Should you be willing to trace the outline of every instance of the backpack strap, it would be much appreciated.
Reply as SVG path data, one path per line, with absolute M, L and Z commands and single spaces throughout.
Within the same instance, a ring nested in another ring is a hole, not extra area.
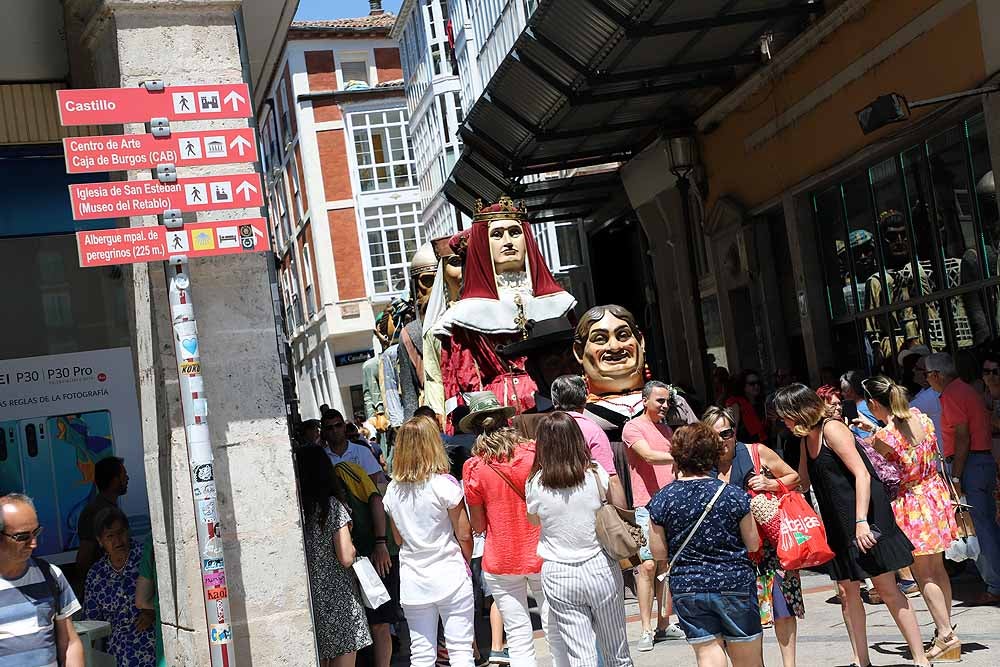
M 53 617 L 59 613 L 60 607 L 60 593 L 58 584 L 53 573 L 51 564 L 39 557 L 31 556 L 32 560 L 42 573 L 46 584 L 53 600 L 52 608 L 53 612 Z

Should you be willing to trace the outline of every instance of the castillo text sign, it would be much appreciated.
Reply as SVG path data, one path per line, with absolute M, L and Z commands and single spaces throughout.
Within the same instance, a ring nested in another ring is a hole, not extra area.
M 176 121 L 221 118 L 247 118 L 252 116 L 248 86 L 242 83 L 167 87 L 163 91 L 151 92 L 142 87 L 128 88 L 66 89 L 57 90 L 61 126 L 115 124 L 138 122 L 146 122 L 153 118 L 165 118 Z
M 173 183 L 162 183 L 157 180 L 123 181 L 69 185 L 73 216 L 74 220 L 83 220 L 161 214 L 168 209 L 179 209 L 183 211 L 197 211 L 259 207 L 263 205 L 260 176 L 256 173 L 178 179 Z
M 179 230 L 169 230 L 164 226 L 130 227 L 91 231 L 81 231 L 76 233 L 81 268 L 167 260 L 174 255 L 185 255 L 189 257 L 224 255 L 245 252 L 260 252 L 270 249 L 266 222 L 262 217 L 229 221 L 189 223 Z
M 63 138 L 66 173 L 90 173 L 126 170 L 152 169 L 161 164 L 171 163 L 177 166 L 191 166 L 254 162 L 259 158 L 253 128 L 240 129 L 173 133 L 168 137 L 158 138 L 148 134 L 79 137 Z

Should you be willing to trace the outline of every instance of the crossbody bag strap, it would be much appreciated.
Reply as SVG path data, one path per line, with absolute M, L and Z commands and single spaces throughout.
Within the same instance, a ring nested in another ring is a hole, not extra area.
M 602 487 L 601 483 L 600 478 L 595 469 L 591 468 L 590 472 L 592 472 L 594 476 L 597 487 L 599 492 L 599 496 L 602 506 L 608 504 L 608 502 L 605 489 Z
M 518 488 L 508 476 L 490 463 L 486 465 L 505 482 L 522 500 L 526 502 L 526 497 L 523 491 Z
M 681 554 L 706 518 L 727 485 L 721 481 L 715 494 L 705 508 L 698 520 L 691 529 L 678 550 L 670 561 L 667 572 L 668 574 Z

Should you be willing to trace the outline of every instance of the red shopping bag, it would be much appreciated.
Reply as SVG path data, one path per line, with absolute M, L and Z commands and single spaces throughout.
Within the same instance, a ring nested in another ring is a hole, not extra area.
M 801 494 L 793 490 L 781 496 L 779 507 L 781 523 L 780 539 L 777 545 L 777 553 L 780 564 L 786 570 L 797 570 L 821 565 L 833 559 L 834 554 L 828 544 L 824 528 L 820 519 Z
M 822 522 L 800 493 L 790 490 L 778 481 L 779 491 L 775 493 L 759 493 L 751 491 L 751 511 L 758 525 L 759 531 L 765 539 L 775 547 L 781 567 L 786 570 L 794 570 L 821 565 L 832 559 L 834 555 L 828 544 Z M 758 445 L 749 446 L 756 474 L 760 474 L 762 468 L 759 456 Z

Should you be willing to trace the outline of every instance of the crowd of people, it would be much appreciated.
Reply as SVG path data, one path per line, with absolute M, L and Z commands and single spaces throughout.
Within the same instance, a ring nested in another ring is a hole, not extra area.
M 916 350 L 910 387 L 888 377 L 849 372 L 814 390 L 785 375 L 765 397 L 759 373 L 740 372 L 698 420 L 667 424 L 681 394 L 664 382 L 647 381 L 641 392 L 641 409 L 620 431 L 624 460 L 588 410 L 588 386 L 579 375 L 564 375 L 551 382 L 551 411 L 517 417 L 490 392 L 479 392 L 453 436 L 444 435 L 432 411 L 417 412 L 394 433 L 392 468 L 385 470 L 364 438 L 349 443 L 342 415 L 325 411 L 317 440 L 298 450 L 314 605 L 322 657 L 334 666 L 354 664 L 356 652 L 383 637 L 384 647 L 366 661 L 388 666 L 394 643 L 408 638 L 410 665 L 536 664 L 532 599 L 555 666 L 631 665 L 631 650 L 646 651 L 662 640 L 687 639 L 699 665 L 761 666 L 763 629 L 772 627 L 785 667 L 797 664 L 797 632 L 806 612 L 799 572 L 785 569 L 751 511 L 751 498 L 760 494 L 808 493 L 822 523 L 833 558 L 822 566 L 836 584 L 854 665 L 869 665 L 864 601 L 885 603 L 916 665 L 961 659 L 962 646 L 951 617 L 952 589 L 943 554 L 960 536 L 954 513 L 960 499 L 970 506 L 982 554 L 975 560 L 986 588 L 972 604 L 1000 603 L 995 444 L 1000 441 L 1000 419 L 989 411 L 1000 398 L 1000 361 L 985 359 L 981 389 L 960 379 L 948 354 Z M 633 510 L 642 545 L 630 563 L 614 559 L 603 546 L 595 523 L 598 510 L 606 503 Z M 392 597 L 383 609 L 364 609 L 356 582 L 347 574 L 356 555 L 369 555 Z M 623 574 L 633 577 L 642 628 L 637 643 L 626 638 Z M 922 595 L 936 627 L 932 637 L 922 637 L 908 596 Z M 485 592 L 493 601 L 493 633 L 477 633 Z

